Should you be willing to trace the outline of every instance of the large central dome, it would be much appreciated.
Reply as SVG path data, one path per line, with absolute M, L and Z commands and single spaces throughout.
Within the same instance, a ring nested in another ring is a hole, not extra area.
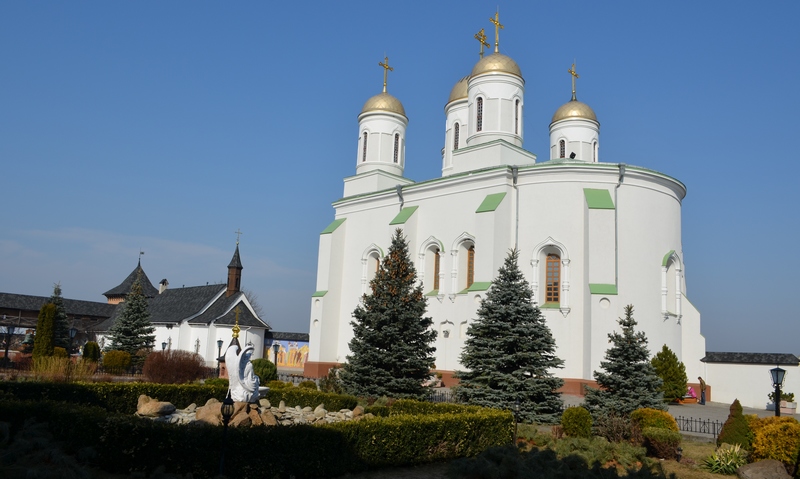
M 368 99 L 364 105 L 361 113 L 365 113 L 371 111 L 386 111 L 396 113 L 406 117 L 405 110 L 400 100 L 386 92 L 383 92 Z
M 470 76 L 475 76 L 486 73 L 499 72 L 512 74 L 522 78 L 521 70 L 515 61 L 509 57 L 500 53 L 493 53 L 493 54 L 483 57 L 474 67 Z

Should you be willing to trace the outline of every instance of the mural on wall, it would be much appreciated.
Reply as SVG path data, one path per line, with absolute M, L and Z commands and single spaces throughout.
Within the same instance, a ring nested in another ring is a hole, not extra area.
M 309 349 L 309 345 L 307 341 L 299 341 L 273 340 L 268 349 L 265 349 L 265 354 L 268 350 L 270 354 L 269 360 L 274 360 L 275 355 L 273 345 L 277 343 L 279 347 L 277 354 L 277 368 L 298 368 L 302 369 L 308 357 Z

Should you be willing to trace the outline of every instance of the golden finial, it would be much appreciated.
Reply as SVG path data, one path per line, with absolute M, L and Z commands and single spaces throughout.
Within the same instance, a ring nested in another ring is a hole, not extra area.
M 488 48 L 490 46 L 486 41 L 486 37 L 484 29 L 481 29 L 479 32 L 474 35 L 474 38 L 479 41 L 480 45 L 480 53 L 479 51 L 480 58 L 483 58 L 484 52 L 484 46 Z
M 235 314 L 235 324 L 233 328 L 232 329 L 232 337 L 234 338 L 238 338 L 239 336 L 240 329 L 239 324 L 239 317 L 240 309 L 238 305 L 234 310 Z
M 579 76 L 576 71 L 575 68 L 575 63 L 573 62 L 571 69 L 568 70 L 572 77 L 572 101 L 576 101 L 576 79 L 580 77 Z
M 237 228 L 237 231 L 235 231 L 236 236 L 237 234 L 237 239 L 236 244 L 238 247 L 239 243 L 240 236 L 244 233 L 240 231 L 241 230 Z
M 495 25 L 495 53 L 499 53 L 499 30 L 505 27 L 500 23 L 499 18 L 499 11 L 496 11 L 496 14 L 494 18 L 490 17 L 490 21 Z
M 388 61 L 388 56 L 386 56 L 384 62 L 379 62 L 379 66 L 383 67 L 384 69 L 383 91 L 385 94 L 387 91 L 387 85 L 388 71 L 393 71 L 393 68 L 389 66 Z

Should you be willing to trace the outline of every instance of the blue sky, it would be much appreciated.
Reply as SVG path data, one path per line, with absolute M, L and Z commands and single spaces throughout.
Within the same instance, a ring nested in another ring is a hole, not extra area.
M 145 253 L 141 262 L 153 283 L 167 277 L 172 288 L 223 281 L 240 227 L 244 287 L 256 294 L 272 327 L 285 331 L 308 331 L 309 296 L 315 289 L 318 234 L 334 217 L 330 203 L 342 197 L 342 179 L 355 173 L 357 118 L 364 101 L 381 90 L 384 53 L 393 67 L 388 90 L 402 101 L 410 121 L 407 135 L 406 176 L 419 181 L 440 176 L 445 104 L 451 88 L 479 59 L 473 34 L 483 27 L 493 37 L 490 22 L 497 2 L 287 2 L 277 9 L 267 2 L 4 2 L 0 3 L 0 158 L 3 200 L 0 216 L 0 291 L 49 296 L 54 282 L 61 282 L 65 297 L 99 301 L 135 267 L 140 247 Z M 800 3 L 792 1 L 761 2 L 515 2 L 500 2 L 501 51 L 518 61 L 526 81 L 525 148 L 546 159 L 550 116 L 570 95 L 569 65 L 577 59 L 579 99 L 591 105 L 601 121 L 601 160 L 649 167 L 680 179 L 689 188 L 683 209 L 683 241 L 689 298 L 701 312 L 708 351 L 799 352 L 800 324 L 793 300 L 800 290 L 797 242 L 800 204 L 798 138 L 800 130 L 800 30 Z

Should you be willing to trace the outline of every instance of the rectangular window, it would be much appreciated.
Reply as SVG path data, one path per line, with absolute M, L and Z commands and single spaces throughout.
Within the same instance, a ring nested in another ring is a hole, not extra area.
M 474 282 L 474 270 L 475 250 L 474 246 L 471 246 L 468 251 L 467 274 L 467 282 L 466 287 L 469 288 Z
M 434 275 L 433 284 L 434 282 L 433 290 L 439 290 L 440 284 L 439 285 L 440 265 L 440 255 L 439 253 L 440 251 L 437 247 L 434 251 Z
M 546 290 L 545 303 L 560 303 L 560 257 L 553 254 L 548 254 L 546 262 Z

